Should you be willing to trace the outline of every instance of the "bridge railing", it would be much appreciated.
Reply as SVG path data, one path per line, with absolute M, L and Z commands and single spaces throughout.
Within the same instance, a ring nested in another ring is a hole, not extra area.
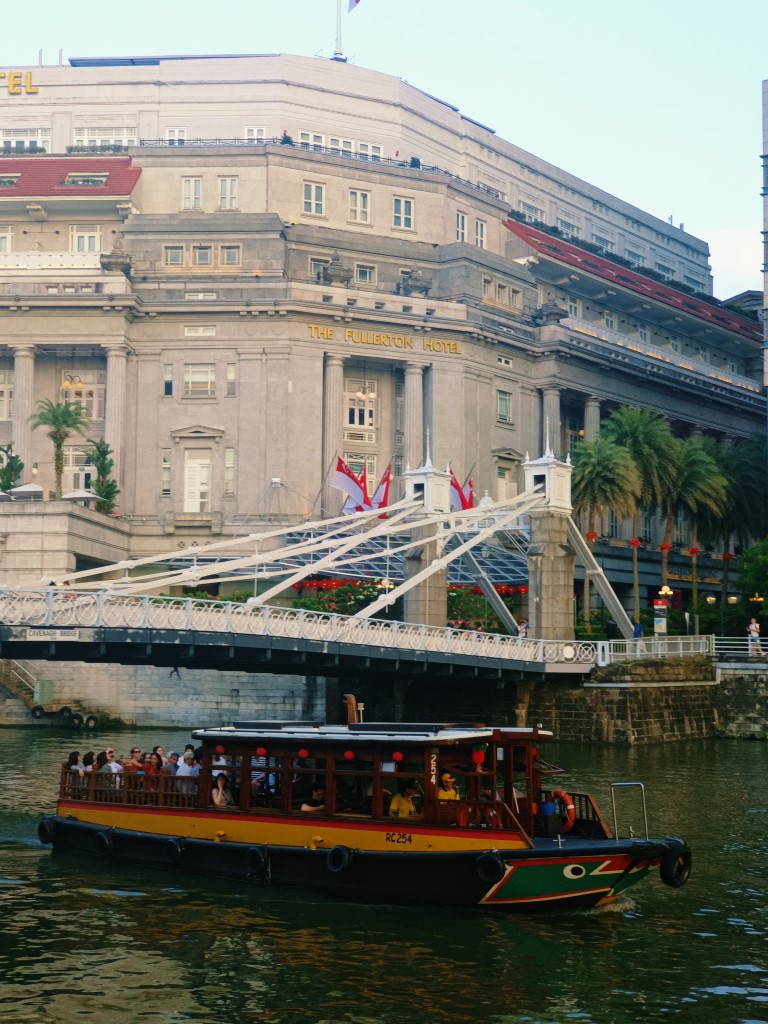
M 113 628 L 169 630 L 257 635 L 353 646 L 424 652 L 519 662 L 595 664 L 596 644 L 528 639 L 483 632 L 376 619 L 359 619 L 343 615 L 194 598 L 122 595 L 104 591 L 92 594 L 82 594 L 54 588 L 40 590 L 0 589 L 0 625 L 45 628 Z
M 696 635 L 694 636 L 679 636 L 657 637 L 627 640 L 598 641 L 596 645 L 597 651 L 597 664 L 602 667 L 613 663 L 637 660 L 688 657 L 700 655 L 711 657 L 715 655 L 715 637 L 711 635 Z

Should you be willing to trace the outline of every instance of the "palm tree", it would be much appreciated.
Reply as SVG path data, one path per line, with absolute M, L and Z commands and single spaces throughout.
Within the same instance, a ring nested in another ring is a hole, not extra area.
M 606 507 L 621 519 L 634 513 L 640 491 L 640 478 L 629 452 L 602 433 L 596 441 L 580 441 L 575 448 L 571 491 L 574 513 L 586 515 L 588 520 L 587 536 L 594 535 L 597 514 Z M 589 574 L 586 574 L 584 589 L 584 618 L 588 628 L 590 604 L 589 585 Z
M 698 548 L 698 526 L 705 513 L 721 517 L 727 506 L 727 480 L 709 450 L 711 442 L 701 437 L 690 437 L 675 441 L 673 467 L 666 480 L 663 504 L 666 511 L 665 544 L 662 561 L 662 583 L 667 583 L 667 546 L 671 541 L 675 517 L 680 511 L 688 514 L 692 527 L 692 595 L 693 613 L 697 614 L 698 602 L 697 556 Z
M 640 485 L 639 498 L 632 513 L 632 542 L 634 609 L 635 619 L 640 618 L 640 599 L 638 545 L 641 531 L 640 522 L 641 511 L 653 509 L 660 504 L 664 483 L 669 471 L 674 436 L 666 420 L 660 415 L 647 409 L 625 406 L 612 413 L 605 423 L 603 433 L 628 451 L 638 472 Z
M 45 428 L 54 448 L 55 495 L 56 501 L 62 498 L 62 481 L 64 466 L 64 445 L 73 433 L 85 434 L 90 424 L 90 417 L 86 409 L 78 402 L 55 403 L 48 399 L 44 399 L 38 402 L 37 412 L 29 418 L 32 429 Z

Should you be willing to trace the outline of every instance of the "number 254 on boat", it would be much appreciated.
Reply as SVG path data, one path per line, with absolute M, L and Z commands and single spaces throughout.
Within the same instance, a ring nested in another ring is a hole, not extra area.
M 192 733 L 203 751 L 199 775 L 146 777 L 136 773 L 77 773 L 62 767 L 57 812 L 39 822 L 39 839 L 54 846 L 117 862 L 199 872 L 248 882 L 298 885 L 357 901 L 474 906 L 505 912 L 567 910 L 607 905 L 653 872 L 674 889 L 684 885 L 691 871 L 691 851 L 683 838 L 649 836 L 644 791 L 641 783 L 613 783 L 611 825 L 592 796 L 557 783 L 561 771 L 543 760 L 540 749 L 552 734 L 539 728 L 501 728 L 438 724 L 361 723 L 354 712 L 346 725 L 275 721 L 245 721 Z M 620 836 L 619 819 L 629 807 L 643 819 L 640 834 L 623 822 Z

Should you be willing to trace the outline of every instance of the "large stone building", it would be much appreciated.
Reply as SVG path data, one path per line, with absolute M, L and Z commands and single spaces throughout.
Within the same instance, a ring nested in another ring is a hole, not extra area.
M 280 55 L 72 61 L 70 66 L 6 69 L 0 89 L 0 444 L 10 442 L 40 482 L 53 483 L 52 448 L 43 431 L 30 431 L 29 418 L 41 398 L 81 400 L 115 452 L 122 514 L 118 544 L 137 556 L 241 532 L 274 515 L 297 521 L 339 511 L 342 495 L 328 485 L 337 454 L 375 481 L 391 461 L 396 475 L 421 463 L 429 444 L 434 465 L 451 464 L 459 478 L 472 474 L 477 492 L 503 498 L 521 486 L 524 455 L 541 453 L 547 435 L 561 456 L 582 436 L 595 437 L 603 417 L 620 404 L 640 404 L 668 415 L 677 433 L 743 437 L 764 429 L 760 324 L 714 301 L 706 243 L 521 150 L 453 107 L 393 77 L 340 62 Z M 68 446 L 65 488 L 88 484 L 81 443 Z M 99 556 L 82 530 L 71 536 L 71 569 Z M 32 567 L 6 549 L 4 578 L 21 579 Z M 606 520 L 604 531 L 620 540 L 628 526 Z M 643 525 L 649 543 L 659 543 L 657 522 Z

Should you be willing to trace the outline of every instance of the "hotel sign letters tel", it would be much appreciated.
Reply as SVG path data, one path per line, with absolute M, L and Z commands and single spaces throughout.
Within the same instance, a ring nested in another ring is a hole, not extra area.
M 345 328 L 340 332 L 341 340 L 354 345 L 367 345 L 413 351 L 419 351 L 452 355 L 461 355 L 461 346 L 460 342 L 427 337 L 416 338 L 397 334 Z M 335 340 L 339 337 L 333 327 L 310 324 L 308 326 L 311 339 Z
M 14 95 L 34 94 L 38 93 L 38 87 L 33 84 L 32 77 L 32 72 L 28 71 L 24 72 L 20 71 L 0 71 L 0 89 L 6 88 L 9 94 Z

